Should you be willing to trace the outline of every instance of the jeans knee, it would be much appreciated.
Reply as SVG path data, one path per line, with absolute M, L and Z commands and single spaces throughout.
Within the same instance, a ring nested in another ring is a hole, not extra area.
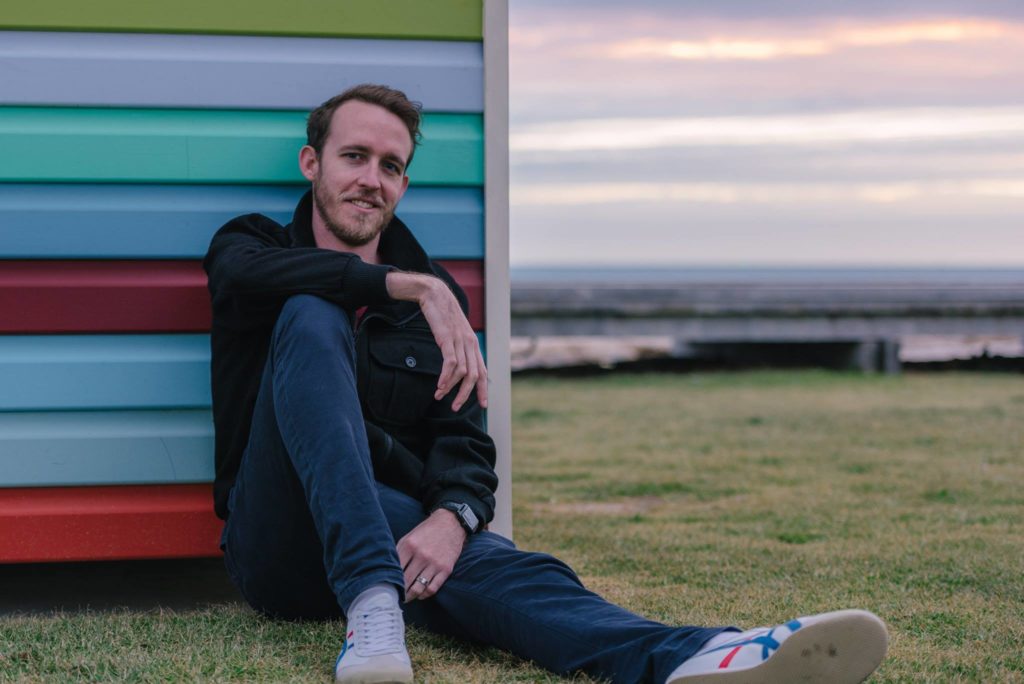
M 329 301 L 313 295 L 300 294 L 289 297 L 279 314 L 274 333 L 275 342 L 280 342 L 282 336 L 296 337 L 306 343 L 321 343 L 326 349 L 337 350 L 339 342 L 352 344 L 353 338 L 352 324 L 348 313 L 341 307 Z

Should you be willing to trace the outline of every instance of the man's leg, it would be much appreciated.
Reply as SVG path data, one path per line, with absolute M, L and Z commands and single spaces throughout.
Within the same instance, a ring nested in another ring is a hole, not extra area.
M 288 300 L 277 321 L 255 409 L 249 443 L 230 497 L 230 514 L 224 537 L 227 567 L 247 600 L 258 610 L 283 618 L 316 618 L 338 616 L 365 588 L 382 583 L 394 585 L 401 595 L 403 578 L 394 543 L 379 502 L 356 387 L 353 331 L 346 313 L 329 302 L 302 294 Z
M 406 618 L 409 623 L 460 638 L 469 638 L 507 650 L 562 675 L 578 670 L 619 683 L 664 682 L 671 671 L 724 628 L 670 627 L 638 616 L 585 589 L 569 566 L 547 554 L 519 551 L 509 540 L 488 531 L 471 536 L 449 579 L 432 599 L 405 604 Z M 380 484 L 381 501 L 396 539 L 407 533 L 425 517 L 419 502 L 395 490 Z

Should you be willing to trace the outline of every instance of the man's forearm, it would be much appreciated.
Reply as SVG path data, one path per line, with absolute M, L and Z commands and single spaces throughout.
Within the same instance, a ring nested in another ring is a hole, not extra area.
M 447 285 L 438 278 L 427 274 L 398 271 L 392 271 L 386 275 L 386 285 L 389 296 L 396 300 L 416 302 L 422 306 L 425 300 L 433 294 L 439 292 L 439 288 L 443 288 L 444 292 L 448 290 Z

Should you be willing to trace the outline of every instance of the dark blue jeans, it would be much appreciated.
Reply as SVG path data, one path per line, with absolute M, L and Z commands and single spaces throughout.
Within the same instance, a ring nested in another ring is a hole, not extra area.
M 278 319 L 255 410 L 249 443 L 230 497 L 230 514 L 223 537 L 227 570 L 247 601 L 257 610 L 282 619 L 340 618 L 342 611 L 363 589 L 380 582 L 391 583 L 402 593 L 404 582 L 395 542 L 426 518 L 420 502 L 374 480 L 356 387 L 353 330 L 345 311 L 320 298 L 304 295 L 290 298 Z M 547 554 L 524 552 L 499 535 L 484 531 L 470 537 L 450 577 L 434 598 L 404 605 L 407 622 L 433 631 L 502 648 L 561 674 L 580 670 L 621 683 L 663 682 L 669 673 L 721 629 L 666 626 L 635 615 L 586 590 L 569 567 Z

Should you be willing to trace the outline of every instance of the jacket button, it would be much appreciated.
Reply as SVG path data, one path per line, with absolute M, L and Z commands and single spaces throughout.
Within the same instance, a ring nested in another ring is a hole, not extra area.
M 415 358 L 411 356 L 407 356 L 405 359 L 405 363 L 407 367 L 412 368 L 416 368 L 417 362 Z

